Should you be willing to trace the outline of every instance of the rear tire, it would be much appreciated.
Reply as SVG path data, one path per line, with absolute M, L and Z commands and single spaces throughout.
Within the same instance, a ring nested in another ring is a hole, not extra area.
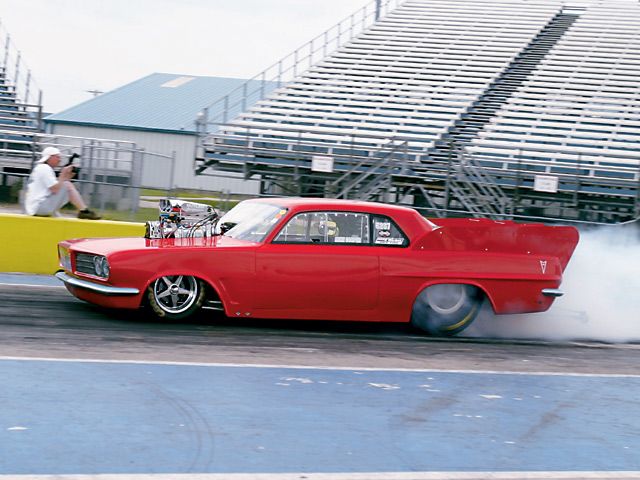
M 433 336 L 452 336 L 462 331 L 470 325 L 476 317 L 482 304 L 482 293 L 477 287 L 461 284 L 437 284 L 424 289 L 417 297 L 412 310 L 411 322 L 413 326 Z
M 157 316 L 164 319 L 173 320 L 181 320 L 189 317 L 196 313 L 201 307 L 205 298 L 206 291 L 205 286 L 202 281 L 192 276 L 177 275 L 161 277 L 153 281 L 147 290 L 147 298 L 152 309 Z

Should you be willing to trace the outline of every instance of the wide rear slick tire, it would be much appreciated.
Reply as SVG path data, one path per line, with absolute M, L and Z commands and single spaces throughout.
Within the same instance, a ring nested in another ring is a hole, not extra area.
M 452 336 L 462 331 L 470 325 L 476 317 L 482 304 L 483 294 L 477 287 L 461 284 L 439 284 L 423 289 L 416 299 L 412 311 L 411 322 L 413 326 L 433 336 Z
M 169 320 L 180 320 L 188 318 L 197 312 L 202 307 L 206 294 L 205 284 L 200 280 L 192 276 L 177 275 L 161 277 L 153 281 L 147 289 L 147 299 L 152 310 L 158 317 Z

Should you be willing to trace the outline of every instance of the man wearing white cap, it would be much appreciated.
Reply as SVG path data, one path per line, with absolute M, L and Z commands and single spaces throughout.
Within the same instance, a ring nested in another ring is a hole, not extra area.
M 79 192 L 71 182 L 73 175 L 73 166 L 69 165 L 62 168 L 57 179 L 53 169 L 59 166 L 61 159 L 61 153 L 56 147 L 46 147 L 43 151 L 39 160 L 30 175 L 25 198 L 25 210 L 28 215 L 45 216 L 57 215 L 60 208 L 70 202 L 79 210 L 78 218 L 87 219 L 100 219 L 98 215 L 87 207 Z

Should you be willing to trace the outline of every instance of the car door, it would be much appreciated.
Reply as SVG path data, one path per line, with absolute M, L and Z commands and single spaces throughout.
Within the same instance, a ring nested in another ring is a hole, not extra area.
M 364 213 L 323 211 L 325 212 L 305 212 L 296 215 L 286 224 L 272 242 L 264 245 L 258 249 L 256 259 L 255 310 L 278 311 L 280 317 L 321 318 L 349 318 L 349 313 L 340 316 L 337 312 L 372 310 L 377 307 L 379 292 L 379 266 L 378 249 L 370 245 L 370 225 L 369 215 Z

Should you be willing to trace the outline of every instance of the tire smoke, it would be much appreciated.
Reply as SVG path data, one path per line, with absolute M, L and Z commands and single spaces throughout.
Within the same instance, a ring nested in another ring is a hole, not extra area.
M 495 316 L 487 305 L 473 324 L 461 335 L 468 337 L 481 337 L 547 340 L 586 340 L 613 343 L 640 342 L 640 229 L 638 223 L 630 225 L 603 227 L 581 231 L 580 241 L 566 270 L 561 288 L 566 294 L 555 301 L 549 311 L 542 313 L 519 315 Z

